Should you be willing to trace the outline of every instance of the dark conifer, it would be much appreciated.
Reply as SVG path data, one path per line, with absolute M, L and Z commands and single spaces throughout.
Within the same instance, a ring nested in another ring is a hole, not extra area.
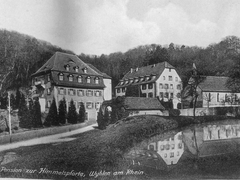
M 59 125 L 58 119 L 58 115 L 56 103 L 55 99 L 54 97 L 50 107 L 48 114 L 44 123 L 44 125 L 49 126 L 54 125 L 56 125 L 54 126 Z
M 78 122 L 82 123 L 83 122 L 85 121 L 85 114 L 86 112 L 85 107 L 83 102 L 81 102 L 80 105 L 78 118 Z
M 33 117 L 33 120 L 32 118 L 33 126 L 33 127 L 37 128 L 38 127 L 42 127 L 41 112 L 41 107 L 39 101 L 39 100 L 37 97 L 33 104 L 33 110 L 32 108 L 33 114 L 32 113 Z
M 61 101 L 60 99 L 59 107 L 58 111 L 59 110 L 58 116 L 59 122 L 61 124 L 66 124 L 67 111 L 66 106 L 66 101 L 64 97 Z
M 25 96 L 23 94 L 20 96 L 19 103 L 19 108 L 18 112 L 19 122 L 19 126 L 22 128 L 30 128 L 31 126 L 31 122 L 29 110 L 26 103 Z
M 75 124 L 77 123 L 78 116 L 76 110 L 76 108 L 72 99 L 70 102 L 70 105 L 68 109 L 68 116 L 67 114 L 68 123 Z

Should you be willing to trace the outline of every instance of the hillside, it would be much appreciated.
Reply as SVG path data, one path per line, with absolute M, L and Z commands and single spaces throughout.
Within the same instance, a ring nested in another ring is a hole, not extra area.
M 184 84 L 186 84 L 193 63 L 195 63 L 200 72 L 205 75 L 228 75 L 229 71 L 239 59 L 240 45 L 240 39 L 235 36 L 228 36 L 218 43 L 212 44 L 205 48 L 194 46 L 176 45 L 172 43 L 164 46 L 156 44 L 146 45 L 142 45 L 124 52 L 117 52 L 106 55 L 96 56 L 92 55 L 80 54 L 79 58 L 88 63 L 90 63 L 101 71 L 106 73 L 113 78 L 113 88 L 115 87 L 122 76 L 132 68 L 140 67 L 146 65 L 167 61 L 174 66 L 175 66 L 181 77 Z M 71 51 L 62 49 L 47 42 L 39 40 L 33 37 L 16 32 L 4 30 L 0 30 L 0 82 L 1 80 L 0 88 L 2 92 L 7 88 L 28 87 L 30 84 L 30 76 L 39 68 L 57 51 L 75 54 Z

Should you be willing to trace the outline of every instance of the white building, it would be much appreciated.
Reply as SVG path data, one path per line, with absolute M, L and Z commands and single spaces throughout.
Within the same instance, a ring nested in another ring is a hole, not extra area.
M 138 86 L 139 96 L 151 98 L 154 97 L 159 97 L 159 99 L 164 99 L 162 100 L 167 101 L 171 99 L 173 102 L 174 108 L 177 108 L 177 104 L 181 102 L 181 95 L 180 95 L 182 88 L 182 81 L 175 68 L 167 62 L 164 62 L 156 64 L 142 67 L 134 69 L 132 69 L 120 80 L 119 84 L 115 87 L 116 91 L 116 96 L 125 96 L 127 87 L 132 86 Z
M 213 107 L 226 106 L 230 106 L 239 105 L 239 101 L 240 93 L 232 93 L 232 92 L 226 85 L 226 83 L 228 79 L 228 77 L 218 76 L 201 76 L 203 77 L 203 81 L 198 85 L 197 90 L 200 96 L 199 96 L 198 100 L 202 106 L 203 107 Z
M 165 162 L 168 166 L 169 165 L 177 164 L 184 151 L 184 144 L 182 140 L 182 132 L 178 132 L 175 136 L 164 140 L 151 143 L 148 145 L 148 149 L 156 151 L 162 158 Z

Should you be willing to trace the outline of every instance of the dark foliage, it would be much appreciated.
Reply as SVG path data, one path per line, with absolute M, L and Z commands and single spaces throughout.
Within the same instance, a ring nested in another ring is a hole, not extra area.
M 33 103 L 33 105 L 32 112 L 29 113 L 32 113 L 32 124 L 34 128 L 42 127 L 41 113 L 41 109 L 40 105 L 39 100 L 40 99 L 36 98 Z
M 126 92 L 125 96 L 128 97 L 143 97 L 143 96 L 140 86 L 136 85 L 135 86 L 131 85 L 127 87 L 126 88 Z
M 59 110 L 58 116 L 59 122 L 61 124 L 66 124 L 67 112 L 66 101 L 64 97 L 61 101 L 60 99 L 59 107 L 58 111 Z
M 85 114 L 86 112 L 85 107 L 83 102 L 81 102 L 80 105 L 78 117 L 78 122 L 80 122 L 81 123 L 85 121 Z
M 18 87 L 17 89 L 15 99 L 15 108 L 18 109 L 19 107 L 21 96 L 21 94 Z
M 20 100 L 19 105 L 18 115 L 19 117 L 19 126 L 22 128 L 28 128 L 32 127 L 32 123 L 29 110 L 27 106 L 27 105 L 24 94 L 23 93 L 20 97 L 19 102 Z
M 59 125 L 58 117 L 58 113 L 55 99 L 54 97 L 50 107 L 49 111 L 44 123 L 45 126 L 49 126 L 54 125 L 54 126 Z
M 76 108 L 74 104 L 73 100 L 70 101 L 70 107 L 69 105 L 67 117 L 68 123 L 75 124 L 77 123 L 78 115 L 76 111 Z
M 7 109 L 8 103 L 8 99 L 7 95 L 2 95 L 4 96 L 0 97 L 0 109 Z

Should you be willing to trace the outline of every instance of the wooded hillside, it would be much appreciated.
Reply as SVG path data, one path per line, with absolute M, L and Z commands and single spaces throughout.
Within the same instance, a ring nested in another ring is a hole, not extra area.
M 179 72 L 184 84 L 186 83 L 193 63 L 195 63 L 200 72 L 205 75 L 227 75 L 238 60 L 239 62 L 240 44 L 240 39 L 235 36 L 228 36 L 218 43 L 212 44 L 205 48 L 201 47 L 193 46 L 177 45 L 173 43 L 164 46 L 159 44 L 143 45 L 137 47 L 129 50 L 126 52 L 117 52 L 106 55 L 97 56 L 82 54 L 78 55 L 80 59 L 93 65 L 101 71 L 106 73 L 113 78 L 113 88 L 115 87 L 119 80 L 127 72 L 132 68 L 140 67 L 146 65 L 167 61 L 171 64 L 176 67 L 177 71 Z M 4 30 L 0 30 L 0 81 L 5 83 L 2 84 L 2 90 L 8 87 L 16 88 L 22 86 L 29 86 L 31 82 L 30 79 L 30 75 L 43 65 L 55 52 L 59 51 L 74 54 L 72 51 L 62 49 L 47 42 L 39 40 L 33 37 L 16 32 Z

